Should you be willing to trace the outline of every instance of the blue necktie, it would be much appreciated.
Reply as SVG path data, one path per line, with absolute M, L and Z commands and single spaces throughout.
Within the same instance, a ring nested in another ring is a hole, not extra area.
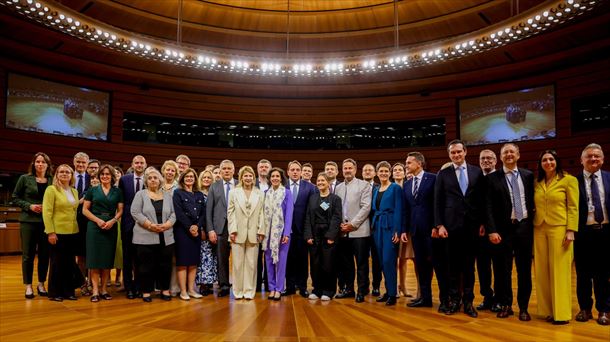
M 418 193 L 418 184 L 419 186 L 418 182 L 419 182 L 417 177 L 414 177 L 414 182 L 413 193 L 412 193 L 414 198 L 416 198 Z
M 591 176 L 591 197 L 592 203 L 594 207 L 594 218 L 596 222 L 601 224 L 604 219 L 603 212 L 599 190 L 597 181 L 596 180 L 597 176 L 593 173 Z
M 465 167 L 463 166 L 459 166 L 459 185 L 463 195 L 465 195 L 468 186 L 467 183 L 466 176 L 464 171 Z
M 227 205 L 228 205 L 228 200 L 230 188 L 230 182 L 226 181 L 228 182 L 225 182 L 226 186 L 226 190 L 225 197 Z
M 298 191 L 297 182 L 293 182 L 292 192 L 293 198 L 293 203 L 295 203 L 298 195 Z
M 518 182 L 518 171 L 516 170 L 510 173 L 511 177 L 511 181 L 510 183 L 512 191 L 513 197 L 513 204 L 515 212 L 515 219 L 519 221 L 523 220 L 523 210 L 521 200 L 521 196 L 519 187 Z
M 78 177 L 79 178 L 77 186 L 79 197 L 79 199 L 83 197 L 84 188 L 83 175 L 81 174 L 79 174 Z

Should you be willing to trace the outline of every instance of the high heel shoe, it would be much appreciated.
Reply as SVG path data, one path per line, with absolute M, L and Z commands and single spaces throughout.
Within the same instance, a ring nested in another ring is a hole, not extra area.
M 48 293 L 45 288 L 44 285 L 41 284 L 37 286 L 37 292 L 39 296 L 47 297 L 48 295 Z
M 25 297 L 27 299 L 31 299 L 35 298 L 35 296 L 32 288 L 26 288 Z

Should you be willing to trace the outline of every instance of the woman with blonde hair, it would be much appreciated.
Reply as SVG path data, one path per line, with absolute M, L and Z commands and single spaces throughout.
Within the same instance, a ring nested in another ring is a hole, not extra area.
M 229 197 L 227 213 L 229 237 L 233 261 L 233 290 L 235 299 L 253 299 L 255 295 L 256 285 L 257 268 L 258 246 L 265 236 L 264 213 L 264 195 L 261 190 L 254 186 L 255 173 L 252 167 L 244 166 L 239 170 L 238 183 L 237 187 L 229 192 Z
M 164 179 L 164 184 L 162 188 L 163 191 L 168 191 L 171 195 L 178 187 L 178 180 L 175 178 L 178 176 L 178 172 L 179 168 L 177 163 L 172 160 L 166 160 L 163 164 L 161 168 L 161 173 Z
M 212 245 L 208 239 L 206 233 L 201 233 L 200 256 L 200 261 L 198 265 L 195 282 L 199 287 L 199 293 L 204 296 L 206 296 L 213 293 L 213 285 L 217 280 L 217 257 Z M 200 173 L 198 180 L 200 190 L 204 196 L 204 201 L 207 203 L 208 190 L 212 183 L 214 177 L 210 168 L 208 168 Z
M 84 282 L 84 278 L 76 262 L 76 250 L 79 243 L 77 217 L 77 210 L 79 203 L 78 192 L 74 187 L 74 172 L 68 164 L 62 164 L 55 171 L 52 186 L 47 187 L 43 199 L 42 214 L 49 245 L 50 254 L 49 289 L 49 299 L 55 301 L 76 300 L 75 289 L 79 288 Z

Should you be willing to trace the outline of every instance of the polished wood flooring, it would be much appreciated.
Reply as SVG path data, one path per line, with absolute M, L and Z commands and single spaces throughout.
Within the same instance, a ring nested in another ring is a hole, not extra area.
M 533 321 L 521 322 L 515 317 L 500 319 L 490 312 L 480 312 L 477 319 L 470 318 L 462 313 L 451 316 L 440 315 L 435 308 L 406 308 L 407 298 L 400 298 L 397 306 L 389 307 L 376 303 L 372 296 L 367 296 L 365 303 L 356 304 L 353 299 L 334 300 L 330 302 L 310 301 L 295 295 L 282 298 L 280 302 L 267 301 L 262 293 L 250 302 L 212 296 L 186 302 L 175 298 L 170 302 L 155 300 L 151 303 L 145 303 L 140 300 L 129 300 L 112 288 L 113 300 L 92 303 L 86 297 L 74 302 L 66 301 L 59 303 L 38 296 L 32 300 L 24 300 L 19 256 L 1 256 L 0 261 L 0 341 L 77 340 L 100 341 L 193 341 L 197 340 L 252 341 L 447 341 L 610 341 L 610 328 L 598 325 L 594 320 L 584 323 L 573 321 L 564 326 L 553 326 L 535 315 L 536 296 L 534 289 L 530 305 Z M 415 281 L 410 273 L 409 292 L 415 293 Z M 574 293 L 574 314 L 578 309 Z M 482 299 L 477 295 L 476 304 Z

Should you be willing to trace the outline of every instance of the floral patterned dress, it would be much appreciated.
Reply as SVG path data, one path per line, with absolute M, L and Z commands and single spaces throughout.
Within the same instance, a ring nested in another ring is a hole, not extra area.
M 204 240 L 206 241 L 201 241 L 200 250 L 200 261 L 198 265 L 197 273 L 195 281 L 197 285 L 210 285 L 214 284 L 217 280 L 217 257 L 214 249 L 212 245 L 209 240 Z M 204 199 L 207 203 L 207 196 L 208 195 L 204 194 Z

